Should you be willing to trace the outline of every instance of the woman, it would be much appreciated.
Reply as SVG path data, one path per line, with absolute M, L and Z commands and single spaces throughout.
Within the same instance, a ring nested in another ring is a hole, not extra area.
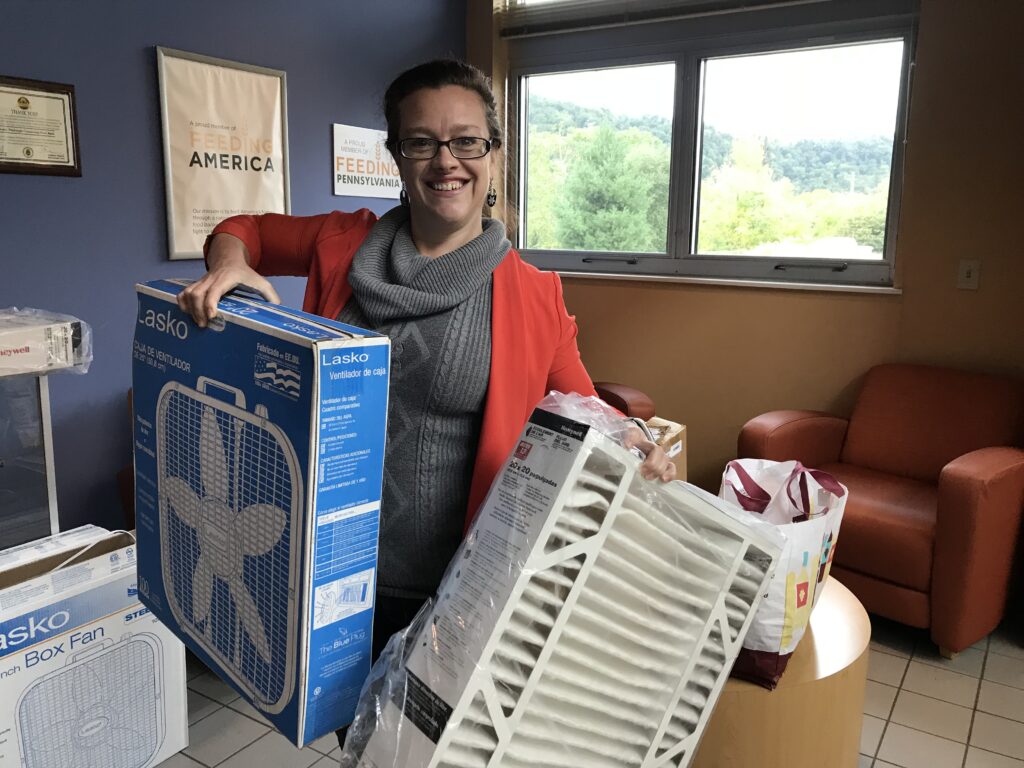
M 237 285 L 251 286 L 273 303 L 280 299 L 264 275 L 307 275 L 304 309 L 386 334 L 392 339 L 392 368 L 374 631 L 374 659 L 391 634 L 407 625 L 425 599 L 433 594 L 468 525 L 537 402 L 550 390 L 595 394 L 576 347 L 576 324 L 566 311 L 558 277 L 527 265 L 511 247 L 500 221 L 482 218 L 483 205 L 494 205 L 493 180 L 501 137 L 493 96 L 484 74 L 466 63 L 440 59 L 402 73 L 386 91 L 387 145 L 399 166 L 403 183 L 402 204 L 378 219 L 369 210 L 304 217 L 273 215 L 235 217 L 222 222 L 207 241 L 207 275 L 181 293 L 178 304 L 203 327 L 216 313 L 217 299 Z M 652 443 L 635 442 L 648 455 L 641 470 L 648 478 L 673 479 L 675 466 Z

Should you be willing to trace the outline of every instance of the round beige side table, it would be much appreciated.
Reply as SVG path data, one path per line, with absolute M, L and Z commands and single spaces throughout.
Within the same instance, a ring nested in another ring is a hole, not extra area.
M 756 685 L 733 679 L 727 681 L 705 731 L 692 766 L 696 768 L 750 768 L 757 765 L 784 768 L 857 768 L 871 629 L 868 615 L 856 597 L 841 583 L 830 577 L 810 618 L 809 627 L 774 692 Z

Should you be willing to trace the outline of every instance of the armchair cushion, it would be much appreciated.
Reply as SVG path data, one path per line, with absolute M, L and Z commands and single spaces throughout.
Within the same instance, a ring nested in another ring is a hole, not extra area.
M 927 593 L 931 583 L 933 549 L 938 501 L 937 487 L 933 485 L 843 463 L 835 463 L 820 466 L 849 488 L 849 495 L 837 544 L 834 559 L 836 565 L 848 570 L 867 574 L 890 583 Z
M 842 462 L 935 484 L 943 467 L 957 457 L 986 446 L 1015 445 L 1019 442 L 1024 406 L 1020 383 L 1012 379 L 924 365 L 893 364 L 876 366 L 867 373 L 854 408 L 841 457 Z

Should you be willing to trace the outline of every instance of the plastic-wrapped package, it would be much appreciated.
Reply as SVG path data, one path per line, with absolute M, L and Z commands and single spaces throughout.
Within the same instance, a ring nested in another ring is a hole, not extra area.
M 39 375 L 61 370 L 82 374 L 87 372 L 92 359 L 92 333 L 88 324 L 76 318 L 38 309 L 9 307 L 0 309 L 0 377 L 21 374 L 32 374 Z
M 745 519 L 713 496 L 686 484 L 646 481 L 637 471 L 641 460 L 616 441 L 632 425 L 595 398 L 551 394 L 533 414 L 445 575 L 435 599 L 426 605 L 408 629 L 392 638 L 366 683 L 340 761 L 345 768 L 612 768 L 688 765 L 782 550 L 783 538 L 771 527 Z

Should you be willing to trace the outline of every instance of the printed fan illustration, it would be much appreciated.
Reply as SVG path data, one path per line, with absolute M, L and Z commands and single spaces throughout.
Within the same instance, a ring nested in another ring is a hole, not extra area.
M 199 624 L 209 619 L 215 576 L 225 581 L 238 608 L 239 618 L 261 657 L 269 663 L 271 659 L 271 652 L 258 608 L 242 578 L 245 555 L 258 556 L 267 553 L 278 543 L 287 523 L 286 511 L 270 504 L 258 503 L 239 509 L 230 505 L 221 492 L 231 486 L 225 447 L 215 413 L 209 408 L 205 408 L 202 415 L 200 472 L 204 495 L 201 499 L 185 481 L 177 477 L 166 477 L 164 493 L 179 517 L 196 531 L 201 552 L 193 575 L 192 592 L 193 622 Z M 237 466 L 234 475 L 241 474 Z M 236 450 L 236 459 L 242 454 Z
M 26 768 L 142 768 L 148 766 L 160 747 L 163 734 L 163 705 L 159 681 L 160 643 L 153 635 L 144 634 L 130 637 L 83 659 L 72 657 L 70 664 L 40 679 L 24 693 L 18 707 L 18 728 Z
M 303 488 L 296 452 L 284 431 L 270 420 L 267 408 L 262 403 L 247 411 L 243 392 L 229 385 L 200 377 L 196 390 L 174 381 L 161 390 L 157 413 L 161 567 L 163 591 L 173 616 L 198 653 L 202 654 L 259 708 L 268 713 L 280 712 L 290 699 L 294 686 L 293 666 L 297 641 L 299 558 L 296 531 L 301 519 Z

